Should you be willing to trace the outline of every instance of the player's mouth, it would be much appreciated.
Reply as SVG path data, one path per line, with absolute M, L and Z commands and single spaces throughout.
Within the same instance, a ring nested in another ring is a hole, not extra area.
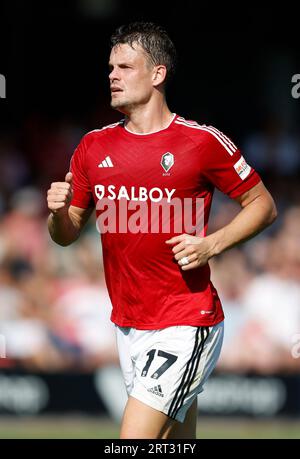
M 120 89 L 122 88 L 114 87 L 109 88 L 111 89 L 111 93 L 113 94 L 122 92 L 124 90 Z

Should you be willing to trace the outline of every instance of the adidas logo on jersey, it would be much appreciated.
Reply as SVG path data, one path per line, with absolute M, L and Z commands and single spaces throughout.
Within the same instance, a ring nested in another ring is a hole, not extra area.
M 109 156 L 108 156 L 97 166 L 100 167 L 114 167 L 114 166 Z
M 164 394 L 163 393 L 160 385 L 158 385 L 153 387 L 149 389 L 148 388 L 148 392 L 151 392 L 161 397 L 164 397 Z

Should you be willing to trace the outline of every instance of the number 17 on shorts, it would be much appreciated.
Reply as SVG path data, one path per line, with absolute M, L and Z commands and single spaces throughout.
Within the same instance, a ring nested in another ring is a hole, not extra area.
M 215 367 L 220 354 L 223 340 L 223 322 L 211 327 L 174 326 L 158 330 L 141 330 L 117 327 L 117 341 L 119 350 L 121 366 L 128 394 L 148 405 L 166 414 L 179 422 L 183 422 L 187 411 L 199 393 L 203 391 L 203 385 Z

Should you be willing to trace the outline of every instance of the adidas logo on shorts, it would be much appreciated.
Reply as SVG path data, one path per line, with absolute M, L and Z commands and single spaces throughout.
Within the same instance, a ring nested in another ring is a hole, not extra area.
M 148 392 L 151 392 L 161 397 L 164 397 L 164 393 L 163 395 L 161 387 L 160 385 L 156 386 L 155 386 L 149 389 L 148 388 Z

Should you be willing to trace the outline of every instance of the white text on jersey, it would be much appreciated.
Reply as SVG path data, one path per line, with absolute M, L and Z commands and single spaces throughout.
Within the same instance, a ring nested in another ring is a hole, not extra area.
M 148 199 L 153 202 L 158 202 L 166 197 L 169 204 L 172 197 L 176 190 L 177 189 L 173 189 L 169 190 L 168 188 L 161 189 L 157 187 L 152 188 L 148 190 L 144 187 L 137 187 L 133 186 L 128 189 L 123 184 L 117 191 L 115 185 L 109 185 L 106 187 L 100 184 L 95 185 L 95 193 L 98 199 L 103 199 L 103 197 L 107 197 L 110 200 L 116 200 L 125 199 L 129 201 L 147 201 Z

